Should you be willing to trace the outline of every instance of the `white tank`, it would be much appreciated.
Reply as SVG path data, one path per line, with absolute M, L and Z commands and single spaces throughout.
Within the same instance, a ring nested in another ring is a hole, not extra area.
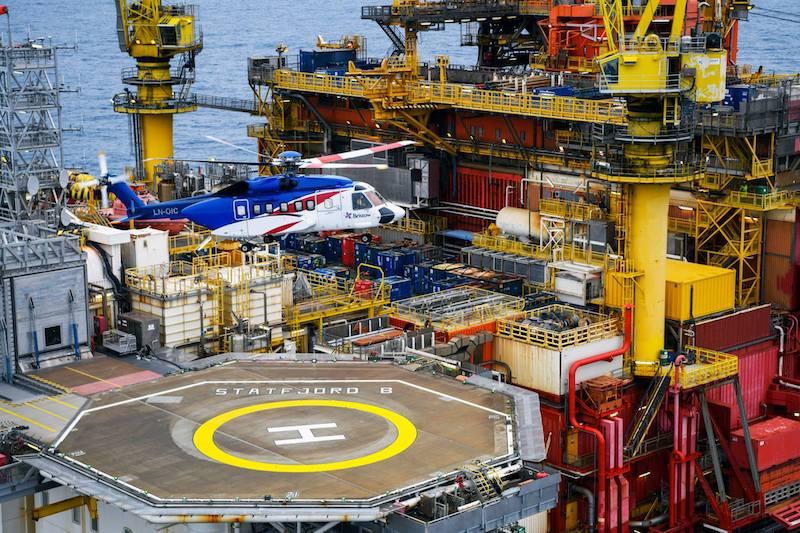
M 540 238 L 540 216 L 539 212 L 513 207 L 505 207 L 499 211 L 496 221 L 496 225 L 503 233 L 526 239 L 530 239 L 538 242 Z

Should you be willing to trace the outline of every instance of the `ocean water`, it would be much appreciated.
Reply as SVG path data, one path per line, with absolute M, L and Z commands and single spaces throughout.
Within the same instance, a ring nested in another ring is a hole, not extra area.
M 127 117 L 112 112 L 111 97 L 123 88 L 120 78 L 120 70 L 134 65 L 134 61 L 118 49 L 114 0 L 6 0 L 10 13 L 14 40 L 28 36 L 48 39 L 57 44 L 77 46 L 76 50 L 63 50 L 59 57 L 60 75 L 64 84 L 79 91 L 62 96 L 64 126 L 80 128 L 79 132 L 65 132 L 65 164 L 96 171 L 96 154 L 100 149 L 107 152 L 112 170 L 132 164 Z M 389 48 L 389 42 L 375 23 L 359 19 L 361 5 L 390 4 L 388 0 L 191 0 L 198 5 L 205 47 L 197 59 L 195 91 L 204 94 L 247 98 L 252 96 L 247 80 L 247 57 L 272 54 L 279 43 L 286 43 L 292 55 L 302 48 L 311 49 L 318 34 L 329 40 L 355 33 L 366 36 L 370 55 L 383 55 Z M 202 109 L 175 118 L 175 157 L 199 159 L 251 160 L 251 155 L 206 139 L 209 134 L 252 148 L 255 142 L 246 136 L 246 126 L 259 120 L 247 114 Z M 800 55 L 796 52 L 800 38 L 800 25 L 765 17 L 753 16 L 741 25 L 739 62 L 763 66 L 769 71 L 800 72 Z M 421 58 L 432 59 L 436 53 L 449 53 L 452 64 L 473 64 L 476 48 L 459 47 L 459 25 L 450 25 L 445 32 L 424 32 L 420 39 Z M 757 0 L 757 6 L 800 14 L 800 0 Z M 0 31 L 5 32 L 5 21 L 0 21 Z

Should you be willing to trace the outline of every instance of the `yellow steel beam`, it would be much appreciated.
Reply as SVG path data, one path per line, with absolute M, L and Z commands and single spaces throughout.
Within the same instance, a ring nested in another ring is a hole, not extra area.
M 640 41 L 645 35 L 653 19 L 660 2 L 660 0 L 649 0 L 641 15 L 641 17 L 634 32 L 634 41 Z M 685 0 L 678 0 L 678 2 L 683 1 L 685 4 Z M 617 0 L 618 3 L 621 0 Z
M 677 42 L 683 34 L 687 5 L 687 0 L 676 0 L 674 8 L 673 20 L 671 29 L 670 38 L 670 42 Z M 699 18 L 700 13 L 696 14 Z
M 39 507 L 32 510 L 32 519 L 35 521 L 78 507 L 87 506 L 91 519 L 97 519 L 97 500 L 91 497 L 82 495 L 71 498 Z

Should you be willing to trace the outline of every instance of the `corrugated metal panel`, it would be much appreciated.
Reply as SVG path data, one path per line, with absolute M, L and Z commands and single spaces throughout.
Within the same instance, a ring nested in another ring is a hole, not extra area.
M 778 346 L 774 341 L 766 341 L 734 352 L 739 358 L 739 376 L 746 413 L 749 420 L 762 414 L 761 404 L 766 401 L 766 394 L 773 377 L 777 374 Z M 709 400 L 731 407 L 731 427 L 736 427 L 740 425 L 737 405 L 733 386 L 729 384 L 709 390 L 707 396 Z
M 666 275 L 666 318 L 679 321 L 688 321 L 691 317 L 698 318 L 733 309 L 735 297 L 735 274 L 734 270 L 674 260 L 667 260 Z
M 764 300 L 775 305 L 781 309 L 794 310 L 798 308 L 798 288 L 800 284 L 800 269 L 793 264 L 790 258 L 782 256 L 765 254 L 762 273 L 764 292 Z
M 484 169 L 459 166 L 456 170 L 455 181 L 450 189 L 444 196 L 450 201 L 481 208 L 498 211 L 507 206 L 521 206 L 520 198 L 522 174 L 513 173 Z
M 755 306 L 719 317 L 701 321 L 695 324 L 693 342 L 688 342 L 688 331 L 686 329 L 685 344 L 693 344 L 702 348 L 723 352 L 735 347 L 741 346 L 754 341 L 763 339 L 771 335 L 770 304 Z
M 792 256 L 792 247 L 794 239 L 794 223 L 788 221 L 768 219 L 766 228 L 765 253 L 770 254 L 788 257 Z

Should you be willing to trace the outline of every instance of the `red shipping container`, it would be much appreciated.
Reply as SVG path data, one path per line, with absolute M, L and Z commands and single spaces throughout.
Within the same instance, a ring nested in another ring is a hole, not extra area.
M 797 444 L 800 440 L 800 422 L 781 417 L 777 417 L 750 425 L 751 440 L 758 470 L 763 471 L 772 467 L 800 457 L 800 448 Z M 731 437 L 731 449 L 732 459 L 742 467 L 748 465 L 747 452 L 743 435 L 743 431 L 740 429 L 732 432 Z
M 778 352 L 778 344 L 773 339 L 731 352 L 738 356 L 738 374 L 746 412 L 748 419 L 753 419 L 763 414 L 762 404 L 766 402 L 766 395 L 773 378 L 777 374 Z M 740 426 L 740 418 L 734 390 L 731 384 L 711 388 L 706 394 L 709 401 L 730 407 L 729 427 L 720 429 L 732 429 Z

